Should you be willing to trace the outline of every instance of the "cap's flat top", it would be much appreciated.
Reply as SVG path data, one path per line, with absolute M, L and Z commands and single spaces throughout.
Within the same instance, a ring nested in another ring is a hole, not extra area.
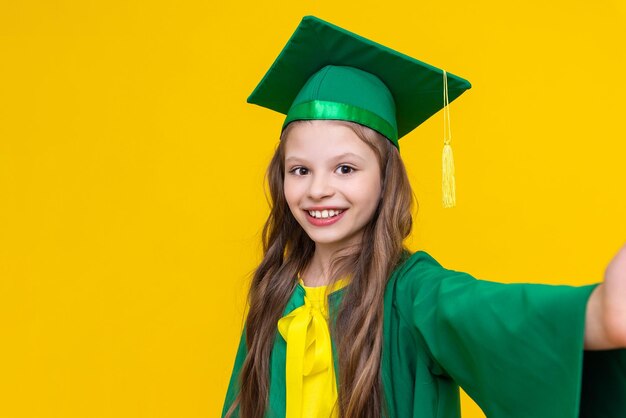
M 396 51 L 313 16 L 305 16 L 259 84 L 248 98 L 248 103 L 252 103 L 286 114 L 300 90 L 312 75 L 328 64 L 355 67 L 373 74 L 380 78 L 388 88 L 392 95 L 396 104 L 396 116 L 398 127 L 398 137 L 404 136 L 443 107 L 443 70 Z M 472 86 L 468 81 L 448 72 L 448 94 L 450 103 Z

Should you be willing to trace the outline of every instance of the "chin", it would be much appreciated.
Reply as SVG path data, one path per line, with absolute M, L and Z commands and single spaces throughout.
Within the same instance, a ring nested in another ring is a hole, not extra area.
M 342 247 L 347 246 L 353 241 L 353 237 L 341 236 L 321 236 L 314 234 L 308 236 L 318 245 L 327 245 L 338 246 Z

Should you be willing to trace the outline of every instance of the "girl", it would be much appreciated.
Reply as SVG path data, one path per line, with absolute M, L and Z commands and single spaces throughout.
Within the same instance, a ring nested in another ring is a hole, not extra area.
M 222 417 L 377 417 L 454 418 L 460 416 L 459 385 L 470 395 L 490 418 L 529 417 L 625 417 L 626 409 L 626 246 L 607 267 L 604 284 L 579 287 L 497 283 L 474 279 L 471 275 L 446 269 L 424 250 L 412 254 L 402 245 L 411 230 L 412 191 L 399 152 L 398 140 L 471 86 L 468 82 L 311 16 L 306 17 L 248 100 L 287 114 L 278 146 L 267 171 L 272 205 L 263 233 L 264 257 L 254 274 L 249 293 L 249 308 L 224 405 Z

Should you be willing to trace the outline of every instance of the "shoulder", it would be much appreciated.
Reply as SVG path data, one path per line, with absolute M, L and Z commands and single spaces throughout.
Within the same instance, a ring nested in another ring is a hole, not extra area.
M 394 270 L 392 276 L 404 275 L 408 272 L 416 269 L 433 268 L 443 268 L 437 260 L 427 252 L 423 250 L 420 250 L 413 253 L 405 251 L 400 261 Z
M 462 290 L 467 291 L 478 281 L 474 277 L 466 273 L 446 268 L 434 257 L 426 251 L 421 250 L 411 254 L 407 252 L 403 258 L 394 270 L 387 285 L 387 296 L 396 308 L 403 310 L 428 309 L 434 305 L 440 305 L 449 300 L 454 300 Z
M 421 250 L 413 253 L 405 252 L 405 254 L 394 270 L 390 278 L 390 282 L 395 286 L 408 290 L 409 288 L 413 289 L 425 285 L 434 285 L 448 278 L 463 276 L 466 278 L 472 277 L 465 273 L 445 268 L 442 264 L 426 251 Z

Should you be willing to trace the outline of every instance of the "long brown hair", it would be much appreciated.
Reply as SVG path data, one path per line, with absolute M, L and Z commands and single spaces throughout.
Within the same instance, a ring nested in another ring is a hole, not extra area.
M 351 278 L 338 311 L 336 324 L 331 325 L 331 334 L 338 348 L 339 372 L 338 403 L 340 416 L 347 418 L 378 418 L 386 411 L 380 373 L 380 365 L 382 345 L 383 299 L 386 284 L 394 268 L 408 252 L 403 243 L 412 228 L 412 208 L 415 201 L 399 151 L 381 134 L 360 124 L 344 121 L 334 121 L 348 127 L 375 152 L 381 168 L 382 197 L 370 222 L 365 226 L 361 242 L 358 246 L 344 249 L 335 255 L 331 264 L 331 283 L 349 274 Z M 267 407 L 269 392 L 269 360 L 277 330 L 276 326 L 297 283 L 296 274 L 307 266 L 314 253 L 315 245 L 293 216 L 287 204 L 283 191 L 284 173 L 285 143 L 294 124 L 311 122 L 298 120 L 291 123 L 284 129 L 266 174 L 271 210 L 263 229 L 262 237 L 264 257 L 253 275 L 248 296 L 249 309 L 246 324 L 247 355 L 240 372 L 239 381 L 240 392 L 226 415 L 230 418 L 238 404 L 241 418 L 262 418 Z M 337 339 L 336 335 L 351 336 Z

